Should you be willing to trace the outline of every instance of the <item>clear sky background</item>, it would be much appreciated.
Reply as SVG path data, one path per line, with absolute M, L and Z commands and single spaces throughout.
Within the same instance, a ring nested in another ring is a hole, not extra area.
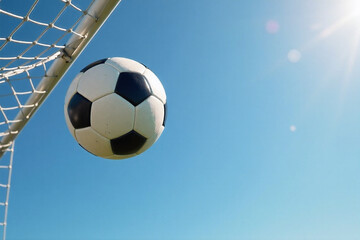
M 350 0 L 237 0 L 151 0 L 123 0 L 18 138 L 16 144 L 8 223 L 8 240 L 151 240 L 356 240 L 360 239 L 360 80 L 358 43 L 360 28 L 360 16 L 349 17 L 355 9 L 360 13 L 360 5 Z M 142 62 L 156 73 L 164 85 L 168 99 L 167 125 L 163 134 L 156 144 L 140 156 L 122 161 L 105 160 L 91 155 L 78 146 L 66 127 L 63 110 L 64 98 L 70 82 L 83 67 L 96 60 L 116 56 L 126 57 Z

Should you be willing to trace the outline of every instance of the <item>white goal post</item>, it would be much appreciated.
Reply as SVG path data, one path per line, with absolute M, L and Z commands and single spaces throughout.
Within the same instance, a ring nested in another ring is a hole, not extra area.
M 0 120 L 0 190 L 5 188 L 5 194 L 0 194 L 0 228 L 0 239 L 5 240 L 6 236 L 7 217 L 13 155 L 14 151 L 14 140 L 74 62 L 116 7 L 121 0 L 88 0 L 86 9 L 79 8 L 76 4 L 76 0 L 57 0 L 62 7 L 48 22 L 42 22 L 33 15 L 39 4 L 39 0 L 33 0 L 32 4 L 23 15 L 3 9 L 1 4 L 8 0 L 0 0 Z M 26 24 L 43 28 L 39 35 L 30 40 L 18 39 L 19 33 Z M 77 13 L 72 22 L 70 27 L 63 27 L 59 20 L 64 15 L 68 18 L 66 12 L 71 10 Z M 10 45 L 13 49 L 18 45 L 25 48 L 16 55 L 9 55 L 3 50 Z M 56 31 L 62 34 L 49 44 L 44 36 L 52 31 Z M 7 34 L 3 27 L 7 24 L 5 18 L 11 22 L 19 21 Z M 9 156 L 9 160 L 4 160 L 3 154 Z M 42 15 L 50 15 L 45 10 Z M 26 89 L 18 84 L 27 85 Z M 1 171 L 7 171 L 6 175 Z M 42 49 L 36 52 L 37 48 Z

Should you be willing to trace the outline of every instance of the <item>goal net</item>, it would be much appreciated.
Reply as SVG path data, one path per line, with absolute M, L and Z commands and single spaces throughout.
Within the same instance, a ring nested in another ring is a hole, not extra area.
M 2 239 L 6 238 L 7 215 L 13 155 L 14 151 L 14 140 L 29 120 L 89 42 L 121 0 L 36 0 L 30 1 L 0 0 L 0 224 Z

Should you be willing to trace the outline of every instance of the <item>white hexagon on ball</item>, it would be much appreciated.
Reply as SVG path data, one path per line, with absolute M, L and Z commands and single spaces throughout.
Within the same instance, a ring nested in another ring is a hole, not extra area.
M 146 69 L 144 73 L 144 75 L 147 79 L 152 89 L 153 94 L 160 99 L 163 103 L 164 104 L 166 104 L 166 95 L 165 90 L 162 84 L 158 78 L 150 69 Z
M 133 129 L 135 109 L 134 106 L 120 96 L 114 93 L 113 93 L 95 101 L 92 105 L 91 116 L 91 127 L 106 138 L 111 139 L 118 137 L 125 134 Z
M 147 138 L 151 138 L 153 136 L 158 134 L 164 121 L 164 105 L 159 99 L 154 96 L 150 96 L 150 97 L 137 106 L 136 109 L 134 129 L 136 131 Z
M 77 91 L 82 95 L 88 99 L 93 102 L 98 99 L 111 93 L 113 93 L 117 80 L 119 73 L 116 69 L 110 66 L 105 64 L 100 64 L 102 65 L 97 65 L 89 69 L 83 73 L 79 80 Z M 106 79 L 106 81 L 99 81 L 99 79 Z
M 130 59 L 119 57 L 115 57 L 108 59 L 105 63 L 115 68 L 120 72 L 135 72 L 143 74 L 146 69 L 146 67 L 142 64 L 136 61 Z
M 102 136 L 90 127 L 86 127 L 88 128 L 84 128 L 75 130 L 76 139 L 80 145 L 88 151 L 95 155 L 106 158 L 113 155 L 112 150 L 110 144 L 110 140 Z

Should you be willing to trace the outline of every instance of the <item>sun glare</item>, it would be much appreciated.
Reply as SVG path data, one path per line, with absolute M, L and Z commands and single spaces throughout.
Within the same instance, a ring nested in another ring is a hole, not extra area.
M 356 49 L 358 49 L 360 41 L 359 37 L 360 33 L 360 0 L 343 0 L 339 6 L 338 10 L 341 13 L 339 18 L 335 21 L 329 24 L 321 24 L 318 26 L 324 26 L 323 28 L 321 27 L 317 28 L 320 30 L 318 34 L 313 41 L 310 41 L 309 46 L 320 41 L 328 38 L 336 33 L 340 30 L 346 27 L 351 30 L 351 34 L 346 37 L 343 34 L 341 37 L 348 40 L 352 42 L 351 46 L 354 54 Z M 316 25 L 311 25 L 314 26 Z
M 349 0 L 346 5 L 347 11 L 349 12 L 349 16 L 350 16 L 357 19 L 356 20 L 360 22 L 360 0 Z
M 328 49 L 338 56 L 338 60 L 343 62 L 338 64 L 343 66 L 343 78 L 341 79 L 343 83 L 341 93 L 340 99 L 343 99 L 346 93 L 346 89 L 348 89 L 353 72 L 359 60 L 360 50 L 360 0 L 342 0 L 336 4 L 329 6 L 329 10 L 322 12 L 323 16 L 319 16 L 324 20 L 317 22 L 315 22 L 310 25 L 310 30 L 315 33 L 314 37 L 307 42 L 298 50 L 293 50 L 288 53 L 288 58 L 290 62 L 296 62 L 301 59 L 301 54 L 312 49 L 317 46 L 322 42 L 328 41 L 332 41 L 333 47 Z M 333 17 L 332 13 L 336 13 L 336 18 Z

